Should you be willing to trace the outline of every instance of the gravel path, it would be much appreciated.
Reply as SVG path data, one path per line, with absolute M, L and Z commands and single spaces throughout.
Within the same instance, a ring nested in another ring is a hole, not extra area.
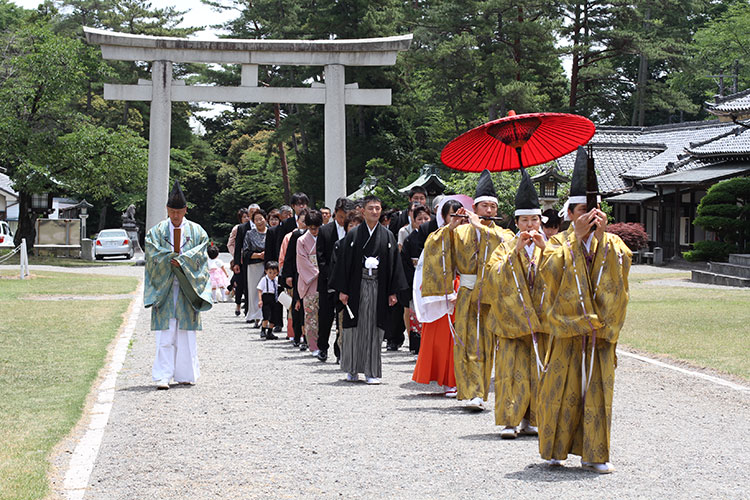
M 196 386 L 154 391 L 149 374 L 154 350 L 147 311 L 141 314 L 131 349 L 117 383 L 114 405 L 90 482 L 86 499 L 358 498 L 747 498 L 747 471 L 750 466 L 750 392 L 735 391 L 621 355 L 617 372 L 612 429 L 612 460 L 618 470 L 612 475 L 602 476 L 580 471 L 578 458 L 570 458 L 562 469 L 551 469 L 540 461 L 535 438 L 500 441 L 491 411 L 473 415 L 436 392 L 438 388 L 421 386 L 410 382 L 414 361 L 407 352 L 384 353 L 383 386 L 346 383 L 336 364 L 319 362 L 285 341 L 261 342 L 256 332 L 233 317 L 233 304 L 220 304 L 204 316 L 205 331 L 198 336 L 202 378 Z

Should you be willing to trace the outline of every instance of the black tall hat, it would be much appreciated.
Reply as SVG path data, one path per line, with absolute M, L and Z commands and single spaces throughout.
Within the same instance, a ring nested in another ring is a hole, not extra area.
M 571 186 L 569 196 L 571 198 L 581 196 L 585 198 L 587 189 L 587 171 L 588 155 L 583 147 L 578 146 L 574 168 L 572 173 Z M 585 203 L 585 200 L 576 202 L 571 201 L 571 203 Z
M 478 182 L 474 199 L 474 203 L 475 205 L 483 201 L 491 201 L 497 204 L 498 202 L 497 194 L 495 190 L 489 170 L 485 169 L 480 175 Z
M 169 208 L 178 209 L 182 209 L 187 207 L 187 202 L 183 192 L 180 186 L 179 181 L 176 180 L 168 197 L 167 206 Z
M 532 180 L 525 168 L 521 168 L 521 173 L 522 177 L 515 197 L 515 216 L 528 215 L 541 215 L 541 209 L 537 193 Z
M 584 148 L 579 146 L 571 178 L 571 186 L 568 200 L 558 214 L 566 220 L 570 220 L 568 213 L 568 207 L 572 204 L 587 204 L 588 201 L 587 196 L 587 192 L 598 193 L 598 183 L 593 163 L 586 152 Z M 598 195 L 596 200 L 601 201 Z

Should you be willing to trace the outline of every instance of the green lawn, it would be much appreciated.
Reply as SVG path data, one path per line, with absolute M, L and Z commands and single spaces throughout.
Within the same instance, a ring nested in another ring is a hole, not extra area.
M 644 351 L 666 355 L 750 380 L 750 360 L 748 356 L 750 349 L 750 290 L 685 288 L 649 285 L 649 281 L 668 278 L 689 277 L 689 273 L 667 273 L 655 275 L 631 275 L 631 294 L 625 325 L 620 336 L 620 343 Z
M 0 423 L 0 499 L 43 498 L 48 492 L 48 458 L 51 450 L 71 429 L 80 418 L 85 399 L 105 359 L 106 349 L 121 325 L 130 300 L 74 301 L 35 301 L 22 299 L 27 295 L 101 295 L 129 293 L 136 289 L 138 279 L 130 277 L 109 277 L 46 272 L 35 272 L 32 279 L 18 280 L 14 271 L 0 271 Z

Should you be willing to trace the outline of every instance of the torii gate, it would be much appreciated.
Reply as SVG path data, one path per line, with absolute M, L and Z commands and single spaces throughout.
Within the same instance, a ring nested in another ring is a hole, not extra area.
M 171 101 L 324 104 L 325 198 L 327 204 L 332 207 L 337 198 L 346 196 L 346 166 L 345 105 L 391 105 L 391 89 L 359 89 L 356 84 L 345 85 L 345 66 L 371 66 L 394 65 L 398 52 L 408 50 L 413 35 L 351 40 L 242 40 L 238 39 L 210 40 L 134 35 L 84 27 L 87 42 L 101 46 L 103 59 L 152 62 L 152 82 L 140 80 L 137 85 L 104 85 L 104 98 L 108 100 L 151 101 L 146 226 L 147 230 L 165 218 L 169 184 Z M 172 64 L 185 62 L 235 64 L 242 64 L 240 87 L 200 86 L 187 86 L 182 82 L 172 80 Z M 287 65 L 324 66 L 325 85 L 299 88 L 258 87 L 258 67 L 262 65 Z

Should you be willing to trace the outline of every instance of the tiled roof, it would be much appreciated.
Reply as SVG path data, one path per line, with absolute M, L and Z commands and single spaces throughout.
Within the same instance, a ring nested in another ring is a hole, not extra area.
M 724 115 L 728 115 L 739 112 L 750 112 L 750 89 L 716 99 L 714 103 L 706 102 L 705 106 L 708 112 L 718 116 Z
M 625 172 L 623 176 L 633 179 L 643 179 L 664 173 L 671 167 L 683 160 L 686 154 L 685 150 L 690 144 L 709 140 L 730 131 L 738 125 L 732 123 L 712 121 L 694 122 L 681 124 L 651 127 L 644 129 L 638 139 L 638 143 L 664 144 L 665 149 L 662 153 L 651 158 Z
M 651 145 L 600 143 L 595 142 L 593 155 L 595 159 L 595 163 L 600 192 L 604 194 L 620 192 L 629 189 L 630 185 L 622 176 L 623 173 L 651 159 L 663 151 L 663 147 Z M 577 153 L 573 152 L 557 160 L 561 172 L 567 176 L 571 175 Z
M 603 126 L 598 126 L 595 135 L 592 139 L 592 142 L 613 143 L 637 143 L 643 128 L 639 127 L 625 127 Z
M 719 157 L 746 158 L 750 157 L 750 130 L 741 126 L 736 126 L 725 133 L 711 139 L 704 141 L 690 143 L 686 148 L 686 152 L 697 157 L 711 157 L 715 158 Z
M 657 176 L 643 181 L 644 184 L 661 185 L 668 184 L 679 185 L 691 185 L 715 182 L 722 179 L 750 173 L 750 164 L 746 163 L 729 163 L 706 166 L 702 168 L 697 168 L 686 171 L 680 171 Z

